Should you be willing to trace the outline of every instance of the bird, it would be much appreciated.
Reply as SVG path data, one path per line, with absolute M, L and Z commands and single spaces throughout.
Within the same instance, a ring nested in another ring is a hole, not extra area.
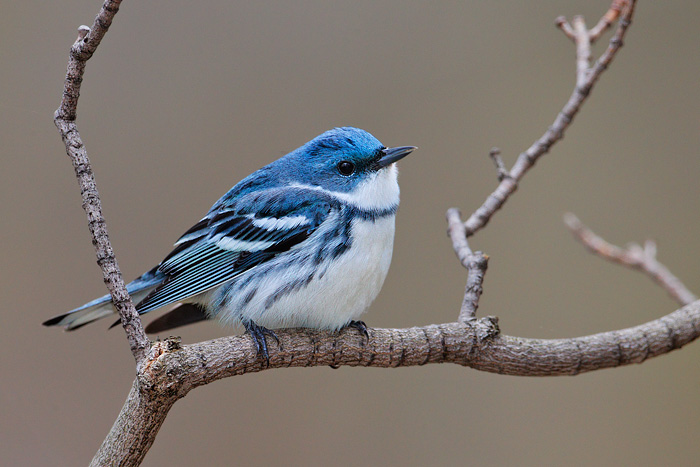
M 158 333 L 206 319 L 216 320 L 223 325 L 242 325 L 252 338 L 258 353 L 269 361 L 266 335 L 279 342 L 274 329 L 297 327 L 336 331 L 348 326 L 356 328 L 370 338 L 365 323 L 359 319 L 380 292 L 391 263 L 399 195 L 397 162 L 418 148 L 412 146 L 386 147 L 369 132 L 353 127 L 338 127 L 325 132 L 293 151 L 247 176 L 216 201 L 206 215 L 179 238 L 170 253 L 156 266 L 128 284 L 127 288 L 140 314 L 172 305 L 176 306 L 146 326 L 146 333 Z M 116 313 L 110 296 L 106 295 L 42 323 L 72 330 Z

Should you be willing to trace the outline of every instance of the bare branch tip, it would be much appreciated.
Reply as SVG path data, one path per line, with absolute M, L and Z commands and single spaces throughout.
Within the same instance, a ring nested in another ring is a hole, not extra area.
M 91 30 L 89 26 L 85 25 L 82 25 L 78 27 L 78 39 L 80 40 L 84 40 Z
M 569 39 L 574 40 L 575 38 L 575 34 L 573 29 L 571 25 L 564 16 L 560 16 L 555 19 L 555 24 Z
M 489 152 L 489 156 L 494 163 L 497 169 L 498 173 L 498 180 L 501 181 L 506 178 L 510 177 L 509 171 L 506 168 L 502 158 L 501 157 L 501 150 L 497 147 L 493 147 Z
M 647 239 L 644 243 L 643 249 L 646 256 L 652 259 L 655 259 L 657 254 L 657 246 L 656 242 L 652 239 Z
M 461 210 L 460 212 L 459 208 L 456 208 L 452 207 L 454 208 L 449 208 L 446 212 L 446 217 L 449 223 L 455 222 L 460 223 L 462 222 L 461 215 Z
M 577 231 L 584 227 L 582 223 L 576 215 L 570 212 L 568 212 L 563 215 L 563 221 L 568 228 L 573 231 Z
M 617 21 L 624 7 L 629 6 L 629 0 L 614 0 L 608 10 L 595 26 L 589 31 L 589 36 L 592 43 L 601 37 L 603 33 L 609 29 L 615 21 Z
M 611 21 L 615 21 L 619 16 L 622 10 L 626 7 L 630 6 L 630 0 L 613 0 L 610 8 L 606 14 L 606 17 Z

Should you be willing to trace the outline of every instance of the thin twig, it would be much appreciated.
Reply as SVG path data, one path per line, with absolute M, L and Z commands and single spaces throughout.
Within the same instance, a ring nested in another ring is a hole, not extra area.
M 555 25 L 562 30 L 562 31 L 567 37 L 573 41 L 575 41 L 575 34 L 573 29 L 569 23 L 564 16 L 560 16 L 555 19 Z
M 587 69 L 585 79 L 577 84 L 569 99 L 546 132 L 525 151 L 519 155 L 513 167 L 509 172 L 510 176 L 503 179 L 496 189 L 472 215 L 465 222 L 465 235 L 470 236 L 484 227 L 495 213 L 517 189 L 518 183 L 541 156 L 548 152 L 552 145 L 560 140 L 585 101 L 598 78 L 608 66 L 622 45 L 624 36 L 631 22 L 636 0 L 625 0 L 624 13 L 618 22 L 618 26 L 606 50 L 596 62 Z M 572 28 L 558 19 L 557 24 L 567 36 L 577 38 Z M 622 2 L 614 0 L 610 9 L 618 8 Z M 583 58 L 578 58 L 577 63 L 583 62 Z M 610 14 L 609 10 L 606 16 Z
M 497 178 L 499 182 L 505 178 L 510 176 L 508 171 L 505 166 L 505 165 L 501 156 L 501 151 L 498 147 L 494 147 L 489 151 L 489 156 L 492 160 L 497 169 Z
M 570 124 L 573 118 L 587 98 L 593 85 L 621 45 L 624 34 L 631 21 L 635 0 L 630 0 L 625 16 L 620 20 L 618 28 L 607 49 L 593 68 L 590 67 L 591 53 L 591 41 L 583 17 L 575 16 L 572 27 L 563 17 L 557 18 L 556 24 L 567 36 L 573 39 L 576 45 L 577 61 L 577 76 L 575 89 L 569 100 L 546 133 L 527 150 L 519 156 L 512 170 L 507 172 L 498 148 L 493 148 L 489 154 L 497 167 L 499 183 L 498 187 L 470 217 L 466 222 L 462 222 L 459 210 L 452 208 L 447 211 L 448 233 L 452 241 L 453 248 L 463 266 L 468 269 L 468 278 L 459 318 L 460 323 L 474 318 L 482 290 L 482 285 L 488 257 L 482 253 L 474 254 L 469 247 L 467 237 L 484 227 L 493 215 L 517 189 L 518 183 L 539 157 L 546 153 L 553 144 L 562 138 L 565 130 Z M 620 0 L 614 0 L 604 19 L 612 17 L 610 11 L 620 11 Z M 599 66 L 603 60 L 606 66 Z
M 577 70 L 576 77 L 576 86 L 580 87 L 585 85 L 586 80 L 590 65 L 591 55 L 591 43 L 588 30 L 583 16 L 577 14 L 572 21 L 572 25 L 574 32 L 574 41 L 576 45 L 576 66 Z
M 109 239 L 105 221 L 102 212 L 100 199 L 95 180 L 86 149 L 76 126 L 77 106 L 80 93 L 80 89 L 87 60 L 92 56 L 110 26 L 114 16 L 118 11 L 121 0 L 106 0 L 96 17 L 92 28 L 81 26 L 78 31 L 78 37 L 71 48 L 61 103 L 54 116 L 54 120 L 66 147 L 66 151 L 73 164 L 80 187 L 83 201 L 82 205 L 88 217 L 88 224 L 97 256 L 97 262 L 102 271 L 104 279 L 125 330 L 130 347 L 138 368 L 144 360 L 151 343 L 145 333 L 138 314 L 127 291 Z
M 643 246 L 636 244 L 631 244 L 625 248 L 621 248 L 608 242 L 596 234 L 586 226 L 573 214 L 567 213 L 564 217 L 564 221 L 571 232 L 589 251 L 607 260 L 644 272 L 661 287 L 675 300 L 682 305 L 694 302 L 697 298 L 670 270 L 656 259 L 656 244 L 648 239 Z
M 460 261 L 464 265 L 468 260 L 468 256 L 472 254 L 472 250 L 469 246 L 465 230 L 464 224 L 461 219 L 461 214 L 459 210 L 455 208 L 449 208 L 446 214 L 448 225 L 448 235 L 452 241 L 454 249 Z
M 488 266 L 488 256 L 479 251 L 473 253 L 470 248 L 464 230 L 465 228 L 458 210 L 453 208 L 447 211 L 448 230 L 448 234 L 452 240 L 454 245 L 459 245 L 455 250 L 462 264 L 467 270 L 467 281 L 458 319 L 459 323 L 466 323 L 471 320 L 475 319 L 480 297 L 483 292 L 483 284 L 484 276 Z
M 619 18 L 621 11 L 626 4 L 626 0 L 614 0 L 608 11 L 593 28 L 590 29 L 589 36 L 591 43 L 595 43 L 600 38 L 602 34 L 610 28 L 615 21 Z

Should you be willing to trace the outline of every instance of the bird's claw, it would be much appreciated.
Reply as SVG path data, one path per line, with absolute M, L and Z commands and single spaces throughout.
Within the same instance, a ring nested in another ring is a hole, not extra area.
M 261 353 L 268 367 L 269 365 L 269 356 L 267 344 L 265 336 L 269 336 L 275 339 L 279 349 L 281 347 L 279 339 L 275 332 L 262 326 L 260 326 L 249 320 L 244 320 L 243 324 L 246 330 L 250 335 L 256 347 L 258 357 Z
M 357 321 L 353 320 L 348 323 L 344 328 L 355 328 L 363 334 L 367 341 L 371 338 L 369 333 L 368 328 L 364 322 L 359 320 Z M 333 369 L 338 369 L 341 365 L 330 364 L 332 365 L 328 365 Z
M 355 321 L 353 320 L 348 323 L 346 327 L 350 328 L 354 328 L 361 332 L 365 337 L 367 341 L 369 341 L 370 335 L 368 329 L 364 321 Z

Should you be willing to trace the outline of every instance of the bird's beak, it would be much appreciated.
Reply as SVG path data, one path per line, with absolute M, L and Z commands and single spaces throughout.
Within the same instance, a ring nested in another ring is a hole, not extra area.
M 383 154 L 376 162 L 378 168 L 384 168 L 408 155 L 409 154 L 414 151 L 418 147 L 410 146 L 402 146 L 400 147 L 386 148 L 381 151 Z

